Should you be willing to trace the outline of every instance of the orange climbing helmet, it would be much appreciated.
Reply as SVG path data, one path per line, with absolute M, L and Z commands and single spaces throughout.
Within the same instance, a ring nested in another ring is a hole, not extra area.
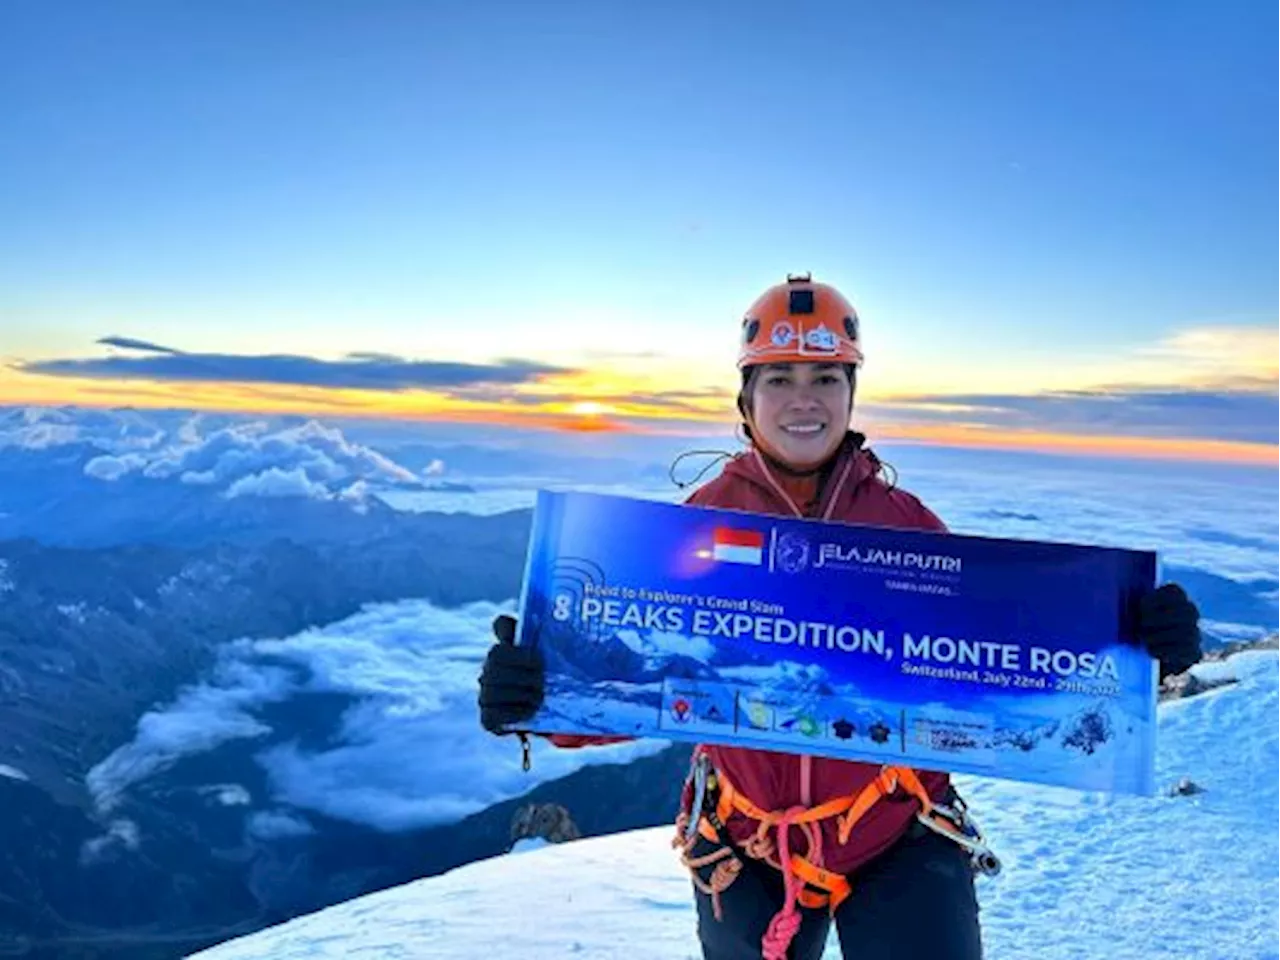
M 808 273 L 788 276 L 786 282 L 769 287 L 747 310 L 742 320 L 738 365 L 740 369 L 765 363 L 825 362 L 860 365 L 863 361 L 857 312 L 849 301 L 833 287 L 812 281 Z

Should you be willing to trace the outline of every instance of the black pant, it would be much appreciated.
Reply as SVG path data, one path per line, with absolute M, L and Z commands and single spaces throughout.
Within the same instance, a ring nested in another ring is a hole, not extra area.
M 844 960 L 981 960 L 982 954 L 977 902 L 968 854 L 954 843 L 916 824 L 899 843 L 851 877 L 852 894 L 841 904 L 834 918 Z M 699 935 L 705 960 L 760 960 L 762 939 L 773 916 L 783 906 L 784 890 L 780 872 L 743 856 L 743 868 L 732 884 L 720 894 L 722 920 L 714 916 L 711 897 L 695 889 Z M 831 920 L 827 909 L 798 908 L 804 919 L 787 955 L 795 960 L 818 960 L 826 944 Z M 700 836 L 692 855 L 701 856 L 718 848 Z M 701 868 L 700 877 L 708 880 L 712 867 Z

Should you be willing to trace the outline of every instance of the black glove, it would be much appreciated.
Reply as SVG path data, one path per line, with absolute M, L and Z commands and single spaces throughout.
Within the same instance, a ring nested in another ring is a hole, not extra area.
M 1160 664 L 1160 679 L 1182 673 L 1202 659 L 1201 639 L 1198 609 L 1179 585 L 1168 583 L 1142 597 L 1138 603 L 1136 634 L 1138 640 Z
M 492 629 L 498 641 L 488 652 L 480 678 L 479 702 L 482 726 L 491 733 L 503 733 L 502 726 L 530 719 L 542 704 L 544 695 L 544 665 L 541 655 L 535 648 L 514 645 L 517 621 L 513 616 L 503 614 L 494 619 Z

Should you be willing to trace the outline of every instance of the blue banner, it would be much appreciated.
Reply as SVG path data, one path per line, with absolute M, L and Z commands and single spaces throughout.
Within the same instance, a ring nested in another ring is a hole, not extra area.
M 547 699 L 527 729 L 537 732 L 657 737 L 795 752 L 1111 792 L 1153 795 L 1157 666 L 1132 638 L 1128 608 L 1156 582 L 1156 558 L 1153 552 L 913 531 L 785 518 L 592 494 L 538 492 L 520 611 L 519 643 L 539 647 L 547 666 Z

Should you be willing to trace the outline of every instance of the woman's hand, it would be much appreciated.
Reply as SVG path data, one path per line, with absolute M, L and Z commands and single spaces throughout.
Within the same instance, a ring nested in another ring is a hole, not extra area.
M 1184 672 L 1202 659 L 1201 636 L 1199 628 L 1199 610 L 1179 585 L 1169 582 L 1145 595 L 1139 600 L 1136 632 L 1137 640 L 1160 664 L 1160 679 Z
M 482 726 L 490 732 L 497 734 L 505 733 L 504 726 L 528 720 L 534 716 L 544 700 L 545 669 L 541 654 L 534 648 L 515 645 L 516 619 L 503 613 L 494 619 L 492 628 L 497 641 L 487 655 L 480 678 L 479 702 Z

